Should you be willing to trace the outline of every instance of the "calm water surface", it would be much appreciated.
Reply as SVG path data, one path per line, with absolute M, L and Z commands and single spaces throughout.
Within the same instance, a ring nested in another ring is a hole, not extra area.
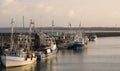
M 34 64 L 26 66 L 13 68 L 6 69 L 2 68 L 3 71 L 5 70 L 8 71 L 120 71 L 120 37 L 107 37 L 103 38 L 99 38 L 94 42 L 90 42 L 87 47 L 88 48 L 80 51 L 66 50 L 59 50 L 59 51 L 56 57 L 54 57 L 45 61 L 44 61 Z

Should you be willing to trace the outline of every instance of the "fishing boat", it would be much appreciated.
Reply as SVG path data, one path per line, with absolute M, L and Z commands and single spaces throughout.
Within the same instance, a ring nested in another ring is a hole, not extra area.
M 71 47 L 67 48 L 70 49 L 82 49 L 84 47 L 85 43 L 85 39 L 80 35 L 76 34 L 76 37 L 75 35 L 74 40 Z
M 35 54 L 37 58 L 38 61 L 42 60 L 47 59 L 56 55 L 57 53 L 57 49 L 58 51 L 56 44 L 55 38 L 51 37 L 50 37 L 47 35 L 43 33 L 38 32 L 40 33 L 38 33 L 39 38 L 39 42 L 40 41 L 38 46 L 39 46 L 38 50 L 36 50 Z
M 92 41 L 96 41 L 97 39 L 97 35 L 93 34 L 92 33 L 89 37 L 89 40 Z
M 73 40 L 66 40 L 63 45 L 64 47 L 68 48 L 72 46 L 73 44 Z
M 38 61 L 42 60 L 47 59 L 57 54 L 57 50 L 58 50 L 56 45 L 56 41 L 54 37 L 53 36 L 54 36 L 53 31 L 54 33 L 54 20 L 52 20 L 52 35 L 51 37 L 47 35 L 42 32 L 39 32 L 36 34 L 37 38 L 35 36 L 35 40 L 37 41 L 34 41 L 38 43 L 37 47 L 40 49 L 36 51 L 35 54 L 37 58 L 37 62 Z
M 87 45 L 89 38 L 88 40 L 87 36 L 85 36 L 83 32 L 81 30 L 81 22 L 79 25 L 79 32 L 76 32 L 75 36 L 74 34 L 74 39 L 71 47 L 67 48 L 70 49 L 76 49 L 74 50 L 79 49 L 83 49 L 85 45 Z
M 72 45 L 72 49 L 76 50 L 83 49 L 84 44 L 81 42 L 74 42 L 73 47 Z
M 55 56 L 57 53 L 57 49 L 58 51 L 56 44 L 56 42 L 51 39 L 50 40 L 50 44 L 44 47 L 43 46 L 43 50 L 41 54 L 41 59 L 45 59 Z
M 11 32 L 11 43 L 10 48 L 6 49 L 4 49 L 4 52 L 1 56 L 1 60 L 3 65 L 8 68 L 9 67 L 15 67 L 22 66 L 30 64 L 35 63 L 36 60 L 35 55 L 32 50 L 31 47 L 30 43 L 31 37 L 31 32 L 30 30 L 29 35 L 24 37 L 23 39 L 22 37 L 23 40 L 20 39 L 22 38 L 18 39 L 18 42 L 20 41 L 24 41 L 25 44 L 24 45 L 22 48 L 18 47 L 19 45 L 18 46 L 19 43 L 16 44 L 18 45 L 15 45 L 15 42 L 13 38 L 14 38 L 13 35 L 14 29 L 13 25 L 15 24 L 13 24 L 14 22 L 12 18 L 11 23 L 12 27 Z M 30 25 L 32 24 L 31 22 Z M 31 26 L 30 29 L 31 30 Z

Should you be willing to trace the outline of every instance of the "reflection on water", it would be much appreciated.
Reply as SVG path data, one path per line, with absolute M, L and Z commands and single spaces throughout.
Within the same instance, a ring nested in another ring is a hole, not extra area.
M 35 69 L 35 71 L 55 71 L 56 68 L 55 65 L 56 67 L 57 57 L 53 57 L 53 58 L 42 61 L 37 63 Z
M 5 70 L 9 71 L 120 71 L 120 41 L 120 37 L 106 37 L 104 38 L 98 38 L 97 41 L 93 42 L 90 42 L 87 47 L 89 48 L 86 49 L 77 51 L 71 50 L 59 50 L 57 56 L 47 60 L 39 62 L 38 63 L 26 66 L 13 68 L 7 69 Z M 2 69 L 3 71 L 4 71 L 4 69 Z

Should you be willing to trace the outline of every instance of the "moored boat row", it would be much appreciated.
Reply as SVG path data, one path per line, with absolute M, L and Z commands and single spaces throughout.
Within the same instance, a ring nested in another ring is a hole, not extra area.
M 25 35 L 27 34 L 14 35 L 14 22 L 12 18 L 11 23 L 12 27 L 11 28 L 11 36 L 10 47 L 8 48 L 3 48 L 2 46 L 2 52 L 0 58 L 1 58 L 1 62 L 3 66 L 8 68 L 9 67 L 15 67 L 22 66 L 34 63 L 36 63 L 36 60 L 40 61 L 40 60 L 49 58 L 50 57 L 54 56 L 57 52 L 58 48 L 57 50 L 56 42 L 54 37 L 50 37 L 47 35 L 43 33 L 41 35 L 41 32 L 35 32 L 33 36 L 32 31 L 32 25 L 34 25 L 34 23 L 31 19 L 30 25 L 29 34 Z M 3 44 L 3 40 L 2 43 L 0 44 Z
M 89 39 L 91 42 L 91 38 L 92 40 L 94 39 L 94 41 L 97 36 L 94 38 L 93 39 L 92 36 L 88 38 L 86 34 L 82 32 L 70 33 L 69 33 L 66 35 L 63 34 L 61 39 L 61 36 L 59 40 L 59 43 L 56 43 L 56 40 L 54 36 L 53 38 L 53 28 L 52 31 L 52 36 L 50 36 L 42 32 L 38 32 L 34 30 L 34 32 L 32 32 L 33 30 L 31 29 L 34 27 L 34 23 L 31 19 L 29 30 L 29 34 L 21 34 L 14 36 L 14 22 L 12 19 L 11 26 L 12 24 L 11 32 L 11 36 L 10 47 L 8 48 L 3 48 L 3 52 L 1 56 L 1 61 L 2 61 L 1 63 L 6 67 L 14 67 L 26 65 L 31 64 L 36 62 L 36 60 L 39 61 L 46 59 L 47 59 L 56 55 L 58 50 L 58 48 L 64 48 L 77 50 L 86 48 L 87 43 L 88 45 Z M 2 42 L 1 44 L 3 44 Z M 33 27 L 32 26 L 33 24 Z

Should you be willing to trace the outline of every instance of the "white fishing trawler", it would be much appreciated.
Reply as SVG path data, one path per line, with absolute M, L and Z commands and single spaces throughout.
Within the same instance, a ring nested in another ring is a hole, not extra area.
M 34 47 L 38 49 L 36 50 L 35 54 L 37 58 L 37 61 L 39 61 L 50 58 L 54 56 L 56 56 L 57 52 L 58 49 L 57 49 L 55 37 L 54 39 L 53 34 L 54 29 L 53 28 L 54 24 L 54 20 L 52 20 L 52 35 L 51 36 L 46 34 L 42 32 L 37 32 L 35 36 L 35 44 L 36 46 Z
M 39 37 L 39 46 L 38 44 L 39 48 L 37 49 L 40 49 L 36 51 L 35 54 L 37 57 L 38 62 L 39 61 L 42 60 L 47 59 L 56 55 L 57 53 L 58 48 L 57 50 L 57 48 L 55 39 L 53 37 L 49 37 L 49 36 L 41 32 L 37 33 Z
M 68 49 L 82 49 L 83 48 L 85 44 L 85 40 L 82 36 L 82 34 L 76 34 L 74 38 L 73 43 L 71 47 Z
M 82 30 L 81 32 L 81 23 L 80 21 L 78 32 L 76 32 L 76 35 L 75 33 L 73 43 L 71 47 L 68 48 L 71 49 L 83 49 L 85 45 L 86 45 L 88 40 L 87 37 L 86 38 L 84 34 Z
M 14 23 L 13 25 L 14 21 L 13 23 L 13 18 L 11 22 L 12 27 L 11 32 L 12 30 L 11 35 L 11 44 L 9 49 L 4 49 L 4 52 L 2 56 L 1 54 L 1 58 L 2 64 L 6 67 L 14 67 L 26 65 L 31 64 L 37 61 L 36 60 L 36 59 L 34 54 L 31 48 L 31 41 L 30 43 L 31 39 L 31 24 L 33 23 L 30 23 L 30 30 L 29 35 L 24 37 L 20 37 L 18 42 L 16 46 L 13 39 L 14 26 L 13 28 Z M 23 41 L 24 43 L 24 45 L 21 49 L 19 46 L 19 41 Z

